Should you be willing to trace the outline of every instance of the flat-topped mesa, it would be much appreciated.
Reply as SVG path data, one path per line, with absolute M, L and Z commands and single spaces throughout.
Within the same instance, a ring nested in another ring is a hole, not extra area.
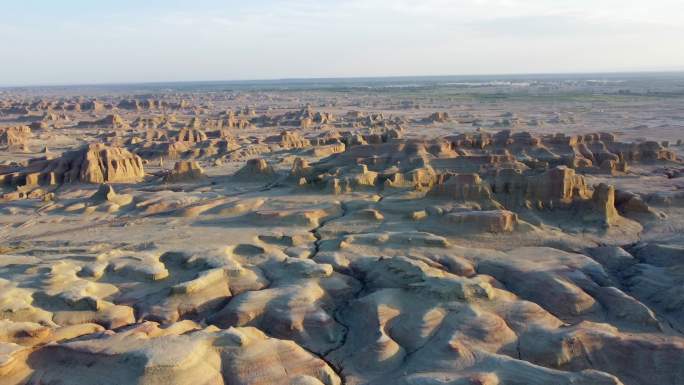
M 60 157 L 53 159 L 40 158 L 31 160 L 27 166 L 12 170 L 8 173 L 0 175 L 0 183 L 18 186 L 23 185 L 56 184 L 77 182 L 90 183 L 133 183 L 142 180 L 145 174 L 141 158 L 125 149 L 97 143 L 89 145 L 77 150 L 66 152 Z
M 167 183 L 175 183 L 180 182 L 195 181 L 207 178 L 204 171 L 199 164 L 195 161 L 179 161 L 174 164 L 174 169 L 164 176 L 163 180 Z
M 438 177 L 436 172 L 429 166 L 424 167 L 420 167 L 404 173 L 398 172 L 390 175 L 384 181 L 384 188 L 413 188 L 418 190 L 422 190 L 426 188 L 430 188 L 438 182 Z
M 85 121 L 79 122 L 77 126 L 81 128 L 93 128 L 100 127 L 118 129 L 124 129 L 129 127 L 129 125 L 122 117 L 117 114 L 110 114 L 103 118 L 95 121 Z
M 519 219 L 516 213 L 506 210 L 487 210 L 483 211 L 471 211 L 450 213 L 445 215 L 445 219 L 452 225 L 461 226 L 463 232 L 473 231 L 474 232 L 507 233 L 513 232 L 519 224 Z
M 307 139 L 301 137 L 298 133 L 289 131 L 283 131 L 278 135 L 277 135 L 266 138 L 265 143 L 277 145 L 284 149 L 305 148 L 310 146 L 311 142 Z
M 573 169 L 563 166 L 558 166 L 543 173 L 532 175 L 524 174 L 518 170 L 504 169 L 497 172 L 492 182 L 492 188 L 495 198 L 507 208 L 522 207 L 544 209 L 568 206 L 577 200 L 585 200 L 589 198 L 590 193 L 583 176 L 577 175 Z
M 444 182 L 436 184 L 427 194 L 428 197 L 439 198 L 446 198 L 460 202 L 467 203 L 474 203 L 482 207 L 489 208 L 502 208 L 500 204 L 495 201 L 489 185 L 481 179 L 478 174 L 447 174 L 442 176 Z
M 6 146 L 11 149 L 19 148 L 22 149 L 27 145 L 29 140 L 31 136 L 31 131 L 30 127 L 23 125 L 25 126 L 16 126 L 6 127 L 0 128 L 0 146 Z

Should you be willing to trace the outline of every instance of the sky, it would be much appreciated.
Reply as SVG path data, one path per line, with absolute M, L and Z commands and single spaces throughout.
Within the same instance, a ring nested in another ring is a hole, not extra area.
M 94 84 L 98 83 L 346 77 L 644 71 L 684 71 L 684 0 L 257 0 L 21 0 L 0 0 L 0 85 Z

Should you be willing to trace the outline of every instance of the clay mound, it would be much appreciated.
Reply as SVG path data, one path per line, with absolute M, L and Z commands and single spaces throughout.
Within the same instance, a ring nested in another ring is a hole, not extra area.
M 180 142 L 195 143 L 201 142 L 207 140 L 207 136 L 205 132 L 198 128 L 194 127 L 187 127 L 180 130 L 176 136 L 176 140 Z
M 140 109 L 140 105 L 138 101 L 134 99 L 128 99 L 126 100 L 122 100 L 117 104 L 117 108 L 121 109 L 128 110 L 136 111 Z
M 43 158 L 33 160 L 25 167 L 0 175 L 0 182 L 6 184 L 17 185 L 57 184 L 74 182 L 93 183 L 131 183 L 140 181 L 145 176 L 142 159 L 125 149 L 98 144 L 89 145 L 78 150 L 66 152 L 61 157 L 50 160 Z
M 346 148 L 345 144 L 341 142 L 334 143 L 321 145 L 311 148 L 308 152 L 311 156 L 319 158 L 327 157 L 331 155 L 344 152 Z
M 99 112 L 104 110 L 106 105 L 102 102 L 97 100 L 88 100 L 90 101 L 85 101 L 80 103 L 80 110 L 83 111 L 88 111 Z
M 131 126 L 139 130 L 154 129 L 158 128 L 163 122 L 163 118 L 158 116 L 153 117 L 139 117 L 132 122 Z
M 201 180 L 206 178 L 204 171 L 199 164 L 195 161 L 179 161 L 175 163 L 174 168 L 170 173 L 164 176 L 163 180 L 167 183 L 172 183 L 194 181 Z
M 244 167 L 237 171 L 233 176 L 242 179 L 254 179 L 259 180 L 272 178 L 276 176 L 276 173 L 272 166 L 264 159 L 257 158 L 248 160 Z
M 341 380 L 326 363 L 292 342 L 268 337 L 261 331 L 250 327 L 222 330 L 212 327 L 201 330 L 197 324 L 191 321 L 184 321 L 162 328 L 152 322 L 147 322 L 113 335 L 101 333 L 63 344 L 51 346 L 40 351 L 31 358 L 39 366 L 29 379 L 29 383 L 49 383 L 57 385 L 98 384 L 165 384 L 172 385 L 195 384 L 210 385 L 225 384 L 291 384 L 304 379 L 314 384 L 339 385 Z
M 175 141 L 173 142 L 147 142 L 142 144 L 136 148 L 136 153 L 145 159 L 156 159 L 160 158 L 165 159 L 177 159 L 182 157 L 191 150 L 188 147 L 187 143 Z
M 450 117 L 448 113 L 446 112 L 436 112 L 432 114 L 427 118 L 423 120 L 426 122 L 431 123 L 445 123 L 450 121 Z

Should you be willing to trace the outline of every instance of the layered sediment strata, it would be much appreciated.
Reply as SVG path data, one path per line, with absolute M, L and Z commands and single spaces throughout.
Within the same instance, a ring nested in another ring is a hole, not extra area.
M 121 148 L 107 146 L 103 144 L 92 144 L 78 150 L 67 152 L 54 159 L 32 159 L 25 167 L 17 167 L 13 170 L 0 174 L 0 180 L 5 184 L 16 185 L 27 185 L 56 184 L 76 182 L 91 183 L 127 183 L 141 181 L 145 174 L 142 159 L 126 150 Z

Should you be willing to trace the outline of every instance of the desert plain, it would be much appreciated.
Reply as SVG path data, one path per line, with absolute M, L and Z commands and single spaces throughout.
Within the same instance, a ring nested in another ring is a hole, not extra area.
M 467 78 L 417 78 L 200 83 L 12 88 L 0 91 L 0 385 L 65 385 L 405 384 L 410 385 L 613 385 L 684 384 L 684 74 L 616 74 L 612 75 Z

